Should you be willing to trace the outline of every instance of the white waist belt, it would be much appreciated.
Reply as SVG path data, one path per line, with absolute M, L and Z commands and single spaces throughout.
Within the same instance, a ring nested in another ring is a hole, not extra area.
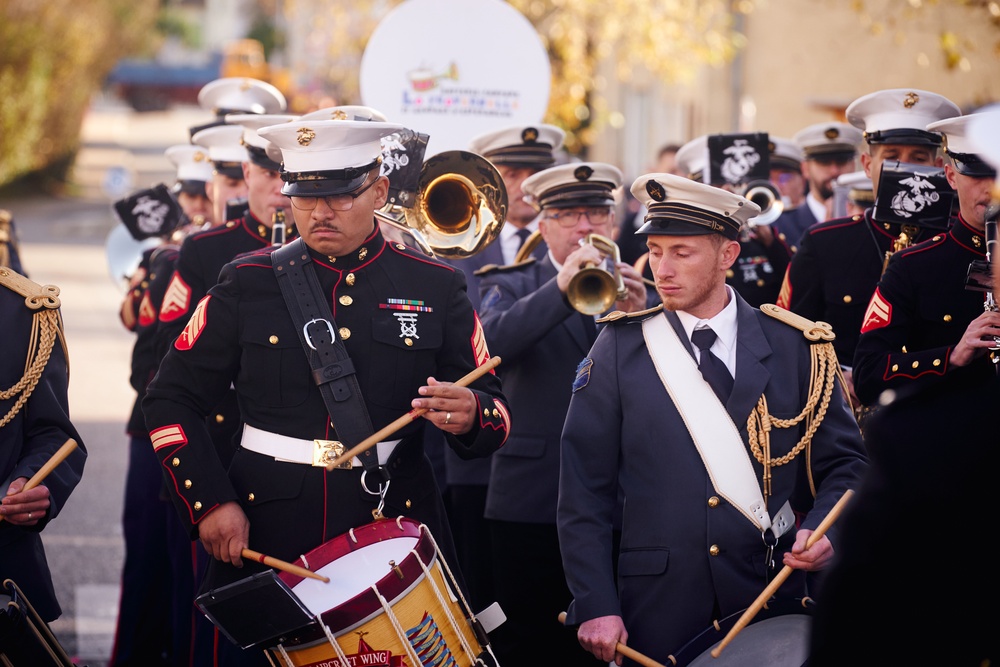
M 277 461 L 319 466 L 326 466 L 347 450 L 340 442 L 324 440 L 305 440 L 282 435 L 255 428 L 245 424 L 240 445 L 247 450 L 273 457 Z M 385 465 L 394 449 L 401 440 L 396 440 L 380 442 L 376 444 L 379 465 Z M 363 466 L 360 459 L 356 456 L 339 468 L 344 469 Z

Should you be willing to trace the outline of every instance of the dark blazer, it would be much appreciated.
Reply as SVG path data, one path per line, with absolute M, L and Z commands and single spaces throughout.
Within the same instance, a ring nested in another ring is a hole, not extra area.
M 717 619 L 747 608 L 769 583 L 761 532 L 716 492 L 689 433 L 657 374 L 642 334 L 641 317 L 620 319 L 602 331 L 576 381 L 563 432 L 558 518 L 559 537 L 567 579 L 574 598 L 567 621 L 574 624 L 606 615 L 621 615 L 629 634 L 629 646 L 661 662 Z M 748 447 L 746 421 L 762 394 L 766 396 L 771 415 L 785 420 L 797 416 L 806 404 L 811 368 L 809 345 L 800 331 L 749 307 L 737 294 L 738 330 L 735 385 L 725 407 Z M 846 489 L 856 487 L 867 463 L 859 430 L 837 386 L 831 398 L 828 411 L 810 446 L 811 470 L 818 494 L 813 499 L 807 475 L 807 456 L 800 454 L 784 465 L 772 468 L 773 482 L 767 510 L 773 516 L 787 500 L 801 517 L 801 528 L 815 529 Z M 771 430 L 771 457 L 787 455 L 806 431 L 804 419 L 795 428 Z M 617 586 L 612 565 L 612 526 L 619 487 L 625 496 Z M 780 596 L 801 597 L 805 592 L 805 573 L 795 572 L 779 592 Z M 793 529 L 779 539 L 773 558 L 778 567 L 795 538 Z M 675 314 L 658 312 L 650 317 L 666 317 L 683 341 L 687 339 Z M 756 478 L 760 481 L 764 468 L 750 455 Z M 827 533 L 836 546 L 836 530 Z
M 583 316 L 570 306 L 556 285 L 556 269 L 548 257 L 514 268 L 493 270 L 481 277 L 481 317 L 493 354 L 500 356 L 504 389 L 516 418 L 507 444 L 492 456 L 486 511 L 487 518 L 507 521 L 554 524 L 559 470 L 559 441 L 562 424 L 569 402 L 574 374 L 590 347 Z
M 11 420 L 0 428 L 0 494 L 5 495 L 12 481 L 20 477 L 31 478 L 70 437 L 77 441 L 78 448 L 42 482 L 49 489 L 51 505 L 44 519 L 30 527 L 20 527 L 5 521 L 0 524 L 0 581 L 10 578 L 21 588 L 28 600 L 47 623 L 59 617 L 61 610 L 55 594 L 40 535 L 45 526 L 60 513 L 81 478 L 87 455 L 82 439 L 70 420 L 67 395 L 68 385 L 68 367 L 61 335 L 55 342 L 49 359 L 37 384 L 25 404 L 18 409 Z M 17 384 L 24 375 L 34 311 L 25 306 L 25 296 L 8 289 L 0 280 L 0 331 L 4 352 L 0 357 L 0 386 L 5 391 Z M 10 414 L 20 394 L 0 402 L 0 416 Z

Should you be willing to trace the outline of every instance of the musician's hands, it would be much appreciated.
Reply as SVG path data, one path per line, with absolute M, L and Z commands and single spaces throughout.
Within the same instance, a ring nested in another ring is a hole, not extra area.
M 752 228 L 750 231 L 750 236 L 756 239 L 766 247 L 770 247 L 775 239 L 775 235 L 770 225 L 762 225 Z
M 795 542 L 790 552 L 785 553 L 783 557 L 783 564 L 794 569 L 809 571 L 816 571 L 824 568 L 834 556 L 834 548 L 825 534 L 808 549 L 805 549 L 806 543 L 814 531 L 806 529 L 797 530 Z
M 26 491 L 21 491 L 28 480 L 26 477 L 19 477 L 12 481 L 7 490 L 7 494 L 0 505 L 0 512 L 10 524 L 24 526 L 33 526 L 43 519 L 50 506 L 50 494 L 48 488 L 42 484 Z
M 849 396 L 848 397 L 850 401 L 852 410 L 856 410 L 861 407 L 861 401 L 857 398 L 853 381 L 853 376 L 852 369 L 842 367 L 842 371 Z
M 562 293 L 566 294 L 571 279 L 582 269 L 589 265 L 602 265 L 605 256 L 593 244 L 585 243 L 571 252 L 564 261 L 556 277 L 557 286 Z
M 617 267 L 621 275 L 628 294 L 625 300 L 615 302 L 614 309 L 626 312 L 637 312 L 646 309 L 647 305 L 646 299 L 647 293 L 645 285 L 640 274 L 630 265 L 626 263 L 618 263 Z
M 241 556 L 242 550 L 248 546 L 249 528 L 249 523 L 243 511 L 237 502 L 231 501 L 219 506 L 207 514 L 198 525 L 199 536 L 208 554 L 217 559 L 238 567 L 243 565 Z
M 970 323 L 959 342 L 952 350 L 948 361 L 952 367 L 960 367 L 965 366 L 981 355 L 989 348 L 998 346 L 992 337 L 1000 335 L 1000 312 L 992 311 L 985 311 Z
M 627 644 L 628 633 L 620 616 L 605 616 L 588 620 L 581 624 L 577 633 L 580 644 L 602 662 L 607 663 L 614 661 L 616 665 L 622 665 L 623 655 L 617 651 L 617 643 Z
M 454 435 L 460 435 L 470 432 L 478 415 L 478 404 L 472 391 L 466 387 L 457 386 L 449 382 L 440 382 L 429 376 L 428 384 L 419 388 L 418 393 L 422 396 L 410 402 L 413 408 L 429 408 L 422 416 L 441 430 Z

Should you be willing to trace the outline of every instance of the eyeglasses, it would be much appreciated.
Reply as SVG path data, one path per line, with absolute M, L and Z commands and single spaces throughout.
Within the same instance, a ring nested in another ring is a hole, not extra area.
M 362 195 L 378 181 L 378 176 L 375 179 L 354 192 L 342 194 L 317 197 L 298 197 L 294 196 L 290 197 L 292 205 L 295 209 L 303 211 L 311 211 L 315 209 L 318 204 L 318 200 L 322 199 L 331 210 L 340 211 L 347 211 L 353 208 L 355 200 Z
M 611 214 L 611 208 L 586 208 L 584 209 L 561 209 L 548 212 L 545 217 L 554 221 L 562 227 L 571 227 L 579 223 L 580 218 L 586 216 L 592 225 L 601 225 L 606 223 L 610 220 Z

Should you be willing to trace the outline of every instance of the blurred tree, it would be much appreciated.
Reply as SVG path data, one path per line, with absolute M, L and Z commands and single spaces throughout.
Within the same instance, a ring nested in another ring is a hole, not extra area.
M 90 99 L 118 60 L 148 41 L 159 9 L 160 0 L 88 0 L 85 12 L 75 0 L 4 0 L 0 5 L 0 114 L 0 186 L 31 173 L 45 170 L 56 182 L 63 179 L 79 147 L 79 134 L 84 114 Z
M 702 65 L 719 66 L 729 62 L 746 40 L 732 29 L 733 12 L 747 13 L 753 10 L 753 0 L 508 0 L 536 27 L 548 52 L 552 68 L 552 87 L 546 121 L 562 127 L 567 132 L 566 149 L 582 158 L 605 122 L 609 112 L 600 93 L 605 85 L 604 73 L 625 80 L 673 83 L 689 81 Z M 312 0 L 286 0 L 286 12 L 308 12 L 314 34 L 307 38 L 327 45 L 328 77 L 335 98 L 344 104 L 358 99 L 358 71 L 365 44 L 379 22 L 401 0 L 335 0 L 329 3 Z M 498 52 L 517 45 L 492 44 Z

